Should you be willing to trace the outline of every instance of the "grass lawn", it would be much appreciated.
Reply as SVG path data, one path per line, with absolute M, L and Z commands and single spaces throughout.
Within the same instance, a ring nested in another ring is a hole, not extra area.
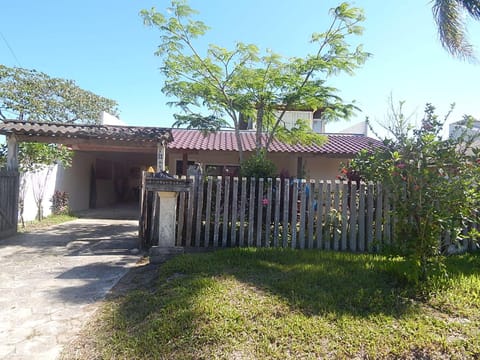
M 391 274 L 391 269 L 400 265 L 381 256 L 312 251 L 299 251 L 279 249 L 227 249 L 211 253 L 182 255 L 160 266 L 155 286 L 138 290 L 106 302 L 88 335 L 95 357 L 107 359 L 299 359 L 362 358 L 449 359 L 480 358 L 480 255 L 464 255 L 447 259 L 452 275 L 449 288 L 437 294 L 428 301 L 420 302 L 409 298 Z
M 52 214 L 39 221 L 38 220 L 30 221 L 25 222 L 25 228 L 20 223 L 18 226 L 18 232 L 27 232 L 44 228 L 77 219 L 77 217 L 73 215 L 67 214 L 54 215 Z

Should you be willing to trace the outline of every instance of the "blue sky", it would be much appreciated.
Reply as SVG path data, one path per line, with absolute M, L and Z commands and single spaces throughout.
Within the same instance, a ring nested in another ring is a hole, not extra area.
M 158 32 L 153 28 L 145 27 L 138 14 L 141 9 L 156 6 L 160 11 L 169 3 L 164 0 L 68 0 L 15 0 L 2 5 L 2 20 L 0 24 L 0 60 L 2 64 L 39 70 L 52 76 L 73 79 L 81 87 L 119 102 L 120 118 L 130 125 L 159 126 L 171 126 L 174 110 L 166 105 L 167 100 L 161 93 L 163 79 L 158 70 L 161 61 L 153 55 L 158 43 Z M 451 58 L 440 46 L 431 12 L 431 3 L 426 0 L 379 1 L 366 0 L 352 3 L 363 8 L 366 14 L 365 33 L 358 41 L 373 55 L 354 77 L 346 75 L 330 78 L 330 84 L 339 88 L 341 96 L 348 101 L 355 100 L 362 110 L 351 123 L 363 120 L 365 116 L 381 122 L 387 110 L 387 100 L 391 92 L 395 100 L 406 100 L 407 113 L 417 112 L 420 119 L 425 102 L 432 102 L 441 114 L 447 111 L 450 103 L 455 102 L 457 107 L 450 120 L 459 120 L 464 113 L 480 118 L 480 103 L 477 89 L 480 83 L 480 65 L 474 65 Z M 309 50 L 308 40 L 311 33 L 324 31 L 329 22 L 328 9 L 337 5 L 341 1 L 297 0 L 256 0 L 229 1 L 225 0 L 191 0 L 189 5 L 200 11 L 199 18 L 212 28 L 206 35 L 204 43 L 214 43 L 230 49 L 236 41 L 257 44 L 262 49 L 269 48 L 286 56 L 304 56 Z M 474 45 L 480 46 L 480 23 L 469 22 L 470 37 Z M 330 126 L 327 130 L 334 131 L 349 125 L 343 123 Z

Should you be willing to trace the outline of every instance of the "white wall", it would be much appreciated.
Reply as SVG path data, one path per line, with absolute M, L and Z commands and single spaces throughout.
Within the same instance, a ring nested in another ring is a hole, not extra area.
M 35 195 L 41 194 L 40 193 L 43 188 L 44 193 L 43 200 L 43 215 L 47 216 L 51 214 L 51 207 L 52 203 L 51 200 L 55 190 L 56 177 L 58 170 L 58 166 L 52 166 L 49 170 L 45 169 L 35 173 L 27 173 L 23 175 L 25 182 L 25 195 L 23 217 L 25 221 L 30 221 L 35 219 L 37 215 L 37 207 L 35 201 Z

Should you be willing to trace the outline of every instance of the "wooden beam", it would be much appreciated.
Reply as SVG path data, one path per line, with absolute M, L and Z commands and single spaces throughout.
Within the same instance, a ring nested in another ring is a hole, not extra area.
M 81 144 L 71 145 L 72 150 L 83 151 L 109 152 L 120 152 L 129 153 L 156 154 L 156 146 L 149 147 L 147 146 L 140 147 L 140 146 L 136 147 L 130 146 L 119 146 L 107 145 L 103 146 L 101 145 Z
M 156 142 L 146 141 L 132 141 L 125 139 L 124 140 L 118 139 L 99 138 L 95 139 L 87 139 L 56 136 L 36 136 L 20 135 L 16 135 L 17 141 L 20 142 L 28 142 L 51 143 L 57 143 L 67 145 L 88 145 L 105 146 L 148 147 L 155 149 L 156 147 Z
M 17 171 L 19 167 L 18 158 L 18 144 L 16 136 L 12 134 L 7 137 L 7 145 L 8 149 L 7 156 L 7 170 L 12 170 Z

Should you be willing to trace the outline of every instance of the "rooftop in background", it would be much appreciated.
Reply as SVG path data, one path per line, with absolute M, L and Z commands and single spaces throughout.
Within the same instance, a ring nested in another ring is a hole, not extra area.
M 381 141 L 362 135 L 341 133 L 343 134 L 325 134 L 328 140 L 322 145 L 309 145 L 289 144 L 274 140 L 271 145 L 269 151 L 273 152 L 294 153 L 305 153 L 335 156 L 352 156 L 364 149 L 374 148 L 382 146 Z M 215 133 L 204 134 L 200 130 L 172 129 L 173 141 L 167 145 L 169 149 L 182 150 L 238 151 L 238 145 L 234 131 L 222 130 Z M 243 148 L 244 151 L 253 151 L 255 148 L 255 131 L 242 131 L 240 135 Z

